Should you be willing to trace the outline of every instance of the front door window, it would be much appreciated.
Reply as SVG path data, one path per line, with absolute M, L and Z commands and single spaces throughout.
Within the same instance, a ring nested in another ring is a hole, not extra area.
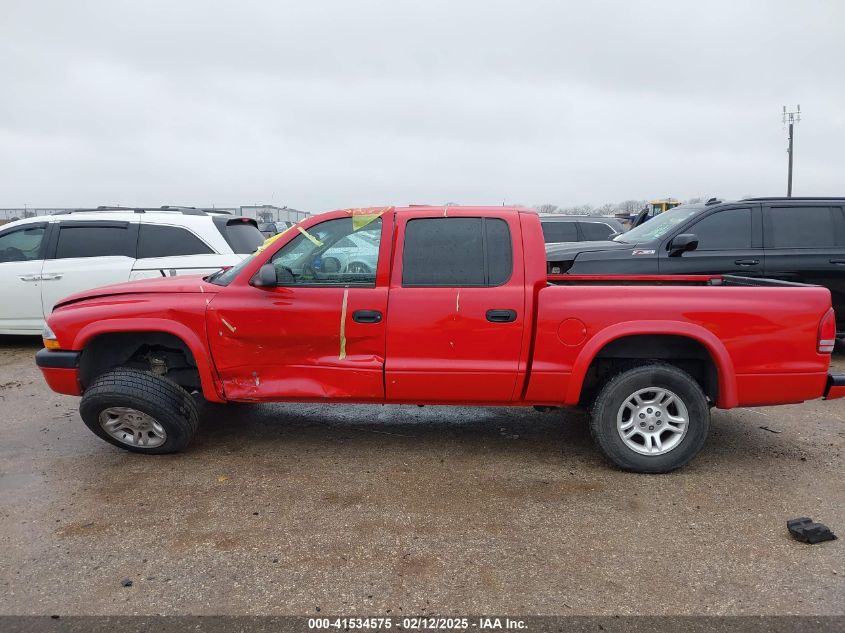
M 361 285 L 374 286 L 382 226 L 381 217 L 357 229 L 352 217 L 329 220 L 301 232 L 277 252 L 270 261 L 276 269 L 278 285 Z
M 42 241 L 46 228 L 45 226 L 35 226 L 24 228 L 0 235 L 0 263 L 22 261 L 28 261 L 39 259 Z

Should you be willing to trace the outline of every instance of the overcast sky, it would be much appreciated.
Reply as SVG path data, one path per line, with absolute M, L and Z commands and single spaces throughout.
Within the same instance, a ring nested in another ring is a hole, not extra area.
M 405 0 L 322 2 L 168 0 L 161 2 L 0 0 L 0 207 L 182 204 L 191 205 L 273 203 L 315 212 L 340 207 L 405 203 L 521 204 L 601 204 L 635 197 L 785 195 L 787 156 L 780 107 L 799 103 L 806 116 L 796 128 L 795 194 L 845 196 L 845 1 L 616 2 Z

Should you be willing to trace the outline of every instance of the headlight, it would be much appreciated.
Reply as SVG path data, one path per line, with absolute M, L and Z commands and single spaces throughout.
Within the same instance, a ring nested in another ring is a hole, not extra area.
M 42 337 L 43 343 L 45 348 L 50 349 L 60 349 L 59 343 L 55 334 L 49 326 L 45 324 L 45 325 L 42 331 Z

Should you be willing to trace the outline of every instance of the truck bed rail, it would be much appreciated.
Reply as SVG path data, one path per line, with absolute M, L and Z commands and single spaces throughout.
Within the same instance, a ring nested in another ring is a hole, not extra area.
M 811 285 L 766 278 L 757 278 L 734 275 L 585 275 L 549 274 L 547 277 L 548 285 L 554 286 L 567 285 L 626 286 L 636 285 L 649 286 L 717 286 L 748 287 L 807 287 Z

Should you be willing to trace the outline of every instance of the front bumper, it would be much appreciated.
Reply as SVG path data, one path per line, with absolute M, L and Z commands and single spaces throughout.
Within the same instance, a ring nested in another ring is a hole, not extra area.
M 49 387 L 55 392 L 70 395 L 81 395 L 81 387 L 79 383 L 78 369 L 81 351 L 51 350 L 44 348 L 37 352 L 35 360 Z
M 824 396 L 825 400 L 830 400 L 845 397 L 845 374 L 841 373 L 829 373 L 828 376 Z

